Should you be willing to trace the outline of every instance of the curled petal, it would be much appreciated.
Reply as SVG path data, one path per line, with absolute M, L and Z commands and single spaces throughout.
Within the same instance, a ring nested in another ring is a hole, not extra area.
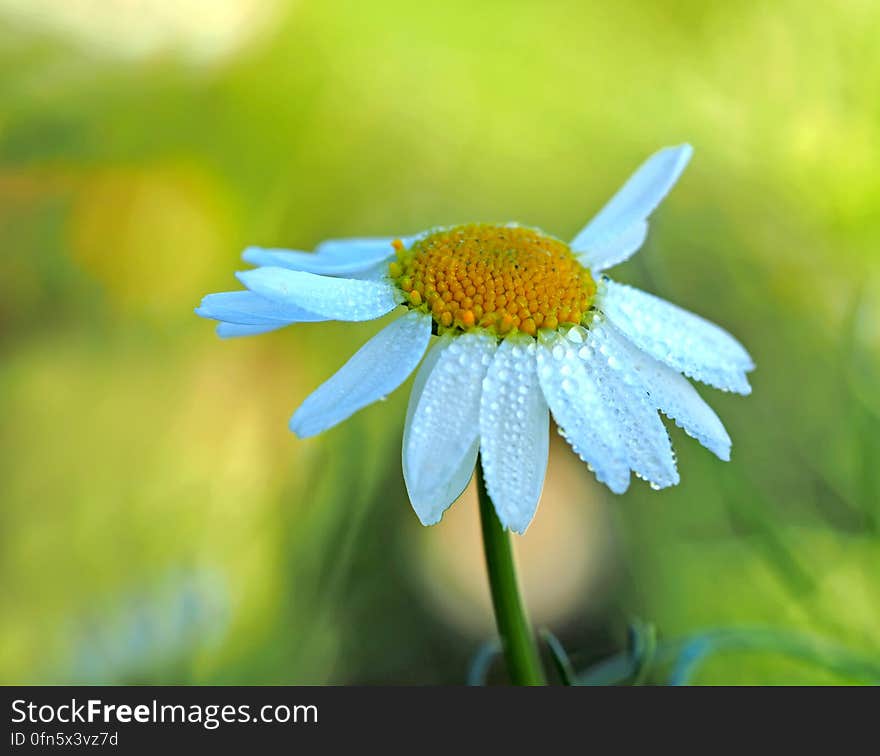
M 538 375 L 545 398 L 562 434 L 575 451 L 590 467 L 598 479 L 616 493 L 623 493 L 629 486 L 630 471 L 627 450 L 618 429 L 616 418 L 605 405 L 599 388 L 578 353 L 581 347 L 557 332 L 544 332 L 540 334 L 537 356 Z
M 194 311 L 200 317 L 244 325 L 262 325 L 278 327 L 295 322 L 314 322 L 326 320 L 327 318 L 311 313 L 298 306 L 280 303 L 262 297 L 250 291 L 235 291 L 210 294 L 204 297 L 199 308 Z
M 751 357 L 737 340 L 717 325 L 659 298 L 629 286 L 606 280 L 601 283 L 596 302 L 598 307 L 621 333 L 640 349 L 679 372 L 720 389 L 743 394 L 749 394 L 751 389 L 745 374 L 754 368 Z
M 361 321 L 375 319 L 389 312 L 402 301 L 402 294 L 390 284 L 382 282 L 330 277 L 275 267 L 263 267 L 237 274 L 238 278 L 248 289 L 265 298 L 284 305 L 298 307 L 328 319 L 347 321 Z
M 520 534 L 524 532 L 534 516 L 542 490 L 548 459 L 549 437 L 549 419 L 548 408 L 537 377 L 536 345 L 532 338 L 510 338 L 505 340 L 497 350 L 484 380 L 480 409 L 481 460 L 486 486 L 502 525 Z
M 465 487 L 473 472 L 478 446 L 479 413 L 482 382 L 496 347 L 494 337 L 480 333 L 468 333 L 457 337 L 444 336 L 428 355 L 417 376 L 410 400 L 403 440 L 403 473 L 412 505 L 422 523 L 427 525 L 436 524 Z
M 571 244 L 573 251 L 583 253 L 580 258 L 582 264 L 596 272 L 606 269 L 627 259 L 641 247 L 647 233 L 647 219 L 675 184 L 689 161 L 693 151 L 690 145 L 685 144 L 674 147 L 663 148 L 644 162 L 594 218 L 580 231 Z
M 684 376 L 639 349 L 606 321 L 592 324 L 590 331 L 590 339 L 605 356 L 609 364 L 627 385 L 641 388 L 647 395 L 654 406 L 721 459 L 726 461 L 730 459 L 731 440 L 720 419 Z

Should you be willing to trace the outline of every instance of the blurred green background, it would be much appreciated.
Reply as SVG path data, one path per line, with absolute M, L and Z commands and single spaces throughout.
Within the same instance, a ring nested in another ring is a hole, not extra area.
M 691 677 L 701 683 L 843 683 L 877 680 L 880 630 L 880 6 L 867 0 L 754 2 L 292 2 L 248 0 L 0 0 L 0 678 L 1 682 L 340 683 L 455 683 L 465 680 L 470 658 L 492 631 L 473 494 L 467 494 L 434 529 L 420 527 L 405 498 L 398 453 L 407 388 L 315 440 L 299 441 L 285 427 L 292 410 L 373 332 L 377 324 L 305 324 L 251 339 L 222 341 L 191 311 L 205 293 L 231 289 L 245 244 L 309 248 L 327 236 L 404 234 L 447 222 L 517 220 L 569 239 L 645 157 L 662 146 L 690 140 L 697 152 L 689 169 L 655 218 L 646 248 L 614 274 L 719 322 L 747 344 L 758 365 L 748 399 L 702 389 L 734 439 L 733 462 L 724 465 L 673 427 L 683 483 L 659 493 L 638 482 L 621 498 L 601 487 L 554 434 L 546 491 L 533 526 L 517 543 L 525 589 L 537 623 L 555 630 L 580 670 L 627 648 L 627 626 L 637 617 L 655 625 L 661 644 L 705 632 L 753 633 L 755 628 L 824 645 L 828 653 L 783 653 L 759 641 L 713 654 Z M 656 667 L 648 679 L 664 682 L 669 670 Z

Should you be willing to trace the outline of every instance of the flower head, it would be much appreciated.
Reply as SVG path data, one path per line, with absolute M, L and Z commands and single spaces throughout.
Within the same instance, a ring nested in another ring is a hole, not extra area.
M 196 313 L 220 321 L 218 332 L 224 337 L 258 334 L 294 323 L 327 320 L 360 321 L 378 318 L 402 306 L 408 311 L 373 337 L 343 367 L 304 401 L 291 420 L 290 428 L 302 438 L 320 433 L 395 390 L 417 368 L 403 435 L 403 472 L 412 505 L 423 524 L 435 524 L 467 485 L 479 454 L 487 487 L 503 526 L 520 533 L 529 526 L 540 498 L 548 455 L 550 413 L 569 444 L 605 485 L 618 494 L 628 489 L 631 471 L 657 489 L 676 484 L 679 478 L 668 434 L 657 411 L 663 413 L 723 460 L 729 459 L 731 441 L 719 419 L 684 376 L 741 395 L 751 392 L 745 373 L 755 368 L 746 350 L 722 328 L 649 294 L 611 280 L 601 272 L 637 252 L 647 236 L 647 219 L 680 176 L 692 153 L 688 145 L 664 149 L 649 158 L 569 245 L 538 230 L 511 224 L 471 224 L 432 230 L 414 237 L 335 240 L 321 243 L 314 253 L 251 248 L 243 256 L 257 268 L 237 274 L 247 290 L 208 295 Z
M 514 225 L 470 224 L 436 231 L 416 241 L 407 249 L 398 239 L 394 244 L 398 259 L 390 265 L 391 280 L 405 293 L 407 305 L 433 315 L 439 334 L 449 330 L 465 332 L 480 328 L 502 337 L 518 330 L 534 337 L 540 328 L 556 329 L 560 324 L 580 324 L 587 315 L 596 291 L 596 285 L 589 271 L 581 265 L 568 245 L 539 231 Z

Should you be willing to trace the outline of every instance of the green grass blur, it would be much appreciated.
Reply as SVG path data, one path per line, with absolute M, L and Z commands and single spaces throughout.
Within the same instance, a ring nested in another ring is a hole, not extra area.
M 696 151 L 691 167 L 655 217 L 646 247 L 614 274 L 719 322 L 748 346 L 758 365 L 748 399 L 701 389 L 731 431 L 734 459 L 724 465 L 674 427 L 682 485 L 659 493 L 638 482 L 621 498 L 600 487 L 561 443 L 553 443 L 549 486 L 532 529 L 517 544 L 535 617 L 558 634 L 579 670 L 622 650 L 633 617 L 653 623 L 661 640 L 760 627 L 833 645 L 864 660 L 880 656 L 880 12 L 867 0 L 822 3 L 580 2 L 268 2 L 0 0 L 0 20 L 0 682 L 242 683 L 462 682 L 474 651 L 491 633 L 475 503 L 467 496 L 433 529 L 421 529 L 405 500 L 398 449 L 408 386 L 320 438 L 299 442 L 285 427 L 292 409 L 373 332 L 377 324 L 306 324 L 256 338 L 223 342 L 191 311 L 204 293 L 230 289 L 246 243 L 309 249 L 326 236 L 402 234 L 452 222 L 517 220 L 569 239 L 641 161 L 660 146 L 690 140 Z M 759 646 L 713 654 L 692 678 L 701 683 L 840 683 L 868 681 L 869 673 Z

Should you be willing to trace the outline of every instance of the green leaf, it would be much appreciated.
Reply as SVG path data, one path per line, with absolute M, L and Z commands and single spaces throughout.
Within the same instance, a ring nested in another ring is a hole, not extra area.
M 482 644 L 474 655 L 470 664 L 467 676 L 467 686 L 485 686 L 491 666 L 495 659 L 501 652 L 501 647 L 498 639 L 493 639 Z
M 565 686 L 571 686 L 575 684 L 576 675 L 568 655 L 559 639 L 548 629 L 545 628 L 540 630 L 540 636 L 547 646 L 550 652 L 554 667 L 560 679 Z
M 632 684 L 637 686 L 642 685 L 647 681 L 653 663 L 657 648 L 656 627 L 652 624 L 636 618 L 630 626 L 629 630 L 630 638 L 630 652 L 633 663 L 633 679 Z

